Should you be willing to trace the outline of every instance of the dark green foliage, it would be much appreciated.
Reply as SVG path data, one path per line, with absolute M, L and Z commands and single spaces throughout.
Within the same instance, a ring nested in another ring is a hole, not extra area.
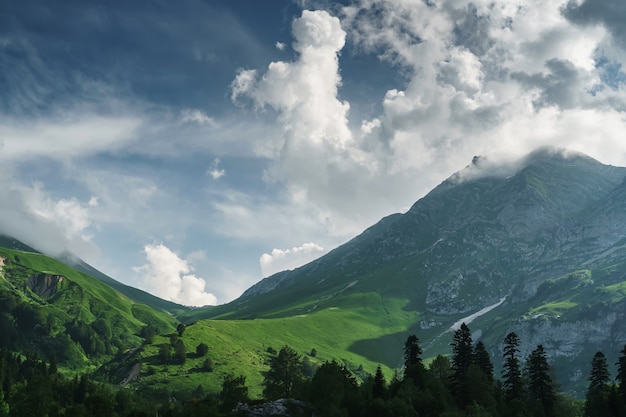
M 621 350 L 617 365 L 618 366 L 617 371 L 617 375 L 616 380 L 619 385 L 619 390 L 621 397 L 623 403 L 626 404 L 626 344 L 622 350 Z
M 201 357 L 205 356 L 208 352 L 209 348 L 207 347 L 209 346 L 204 343 L 201 343 L 197 345 L 196 350 L 196 355 L 197 357 Z
M 473 357 L 473 361 L 484 374 L 488 381 L 493 382 L 494 378 L 493 371 L 493 364 L 491 360 L 490 356 L 486 349 L 484 343 L 479 340 L 474 348 Z
M 376 399 L 385 399 L 387 396 L 387 387 L 385 378 L 380 365 L 377 368 L 373 381 L 372 392 L 372 397 Z
M 316 357 L 317 355 L 317 350 L 314 348 L 313 347 L 309 354 L 312 357 Z
M 220 410 L 224 412 L 229 412 L 234 409 L 239 402 L 246 402 L 248 399 L 248 388 L 245 384 L 246 377 L 241 375 L 236 377 L 232 374 L 228 374 L 224 376 L 222 384 L 222 389 L 220 393 Z
M 202 370 L 206 372 L 212 372 L 214 368 L 213 365 L 213 361 L 209 358 L 208 358 L 203 361 Z
M 146 325 L 141 329 L 140 336 L 144 338 L 146 343 L 148 344 L 152 344 L 156 335 L 156 330 L 154 326 L 150 325 Z
M 474 355 L 473 352 L 471 332 L 466 324 L 462 323 L 459 329 L 454 332 L 452 346 L 453 353 L 452 356 L 452 368 L 451 387 L 460 407 L 463 408 L 470 404 L 469 384 L 472 382 L 467 379 L 468 368 L 472 364 Z
M 535 403 L 535 408 L 539 410 L 541 415 L 548 417 L 554 416 L 555 412 L 556 392 L 551 375 L 551 369 L 548 363 L 546 353 L 541 343 L 536 349 L 532 351 L 527 360 L 528 388 L 528 393 L 531 403 Z
M 292 398 L 294 391 L 303 380 L 304 376 L 302 372 L 302 360 L 299 354 L 289 346 L 284 346 L 272 360 L 270 364 L 270 368 L 266 374 L 263 383 L 264 388 L 263 392 L 264 398 L 271 400 L 281 398 Z
M 186 352 L 186 348 L 184 343 L 182 339 L 178 339 L 174 347 L 174 352 L 173 359 L 175 363 L 182 365 L 184 365 L 186 361 L 187 356 Z
M 302 358 L 302 372 L 305 377 L 310 379 L 314 376 L 318 368 L 318 364 L 312 361 L 307 357 L 306 356 Z
M 347 367 L 334 361 L 326 362 L 319 367 L 312 380 L 310 391 L 310 401 L 325 415 L 331 415 L 335 416 L 348 415 L 349 410 L 354 408 L 357 400 L 358 388 L 357 382 L 355 378 Z
M 429 371 L 433 377 L 445 386 L 447 386 L 452 376 L 452 371 L 451 364 L 448 358 L 440 354 L 429 364 Z
M 422 350 L 419 344 L 419 340 L 415 334 L 408 336 L 404 346 L 404 378 L 411 378 L 416 385 L 420 385 L 420 380 L 425 371 L 421 358 Z
M 589 378 L 590 383 L 589 384 L 588 393 L 592 393 L 596 392 L 605 391 L 608 389 L 608 385 L 610 381 L 610 374 L 609 374 L 607 361 L 605 355 L 601 352 L 597 352 L 592 359 L 592 363 L 591 370 Z
M 503 389 L 506 399 L 510 402 L 514 400 L 521 400 L 523 396 L 523 384 L 519 358 L 517 356 L 519 352 L 519 339 L 516 333 L 512 332 L 506 336 L 504 342 L 505 346 L 503 351 L 504 363 L 502 372 L 503 378 Z
M 589 379 L 589 384 L 586 397 L 585 410 L 584 414 L 586 417 L 601 416 L 611 416 L 610 397 L 610 385 L 609 387 L 610 377 L 607 361 L 605 356 L 602 352 L 598 351 L 594 356 L 592 360 L 591 369 Z
M 166 344 L 161 344 L 159 348 L 159 356 L 163 364 L 166 365 L 170 364 L 172 358 L 171 357 L 171 346 L 172 345 L 164 343 Z
M 185 332 L 186 327 L 183 323 L 179 323 L 176 328 L 178 336 L 181 337 L 182 337 L 184 332 Z

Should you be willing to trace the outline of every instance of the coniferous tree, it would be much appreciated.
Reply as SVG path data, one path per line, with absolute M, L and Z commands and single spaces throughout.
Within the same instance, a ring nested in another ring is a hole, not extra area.
M 245 385 L 246 377 L 242 375 L 236 377 L 232 374 L 228 374 L 224 376 L 222 384 L 222 389 L 220 393 L 221 407 L 220 407 L 223 412 L 230 412 L 236 407 L 239 402 L 244 402 L 248 400 L 248 387 Z
M 589 384 L 586 397 L 584 414 L 588 417 L 599 416 L 610 416 L 611 414 L 609 403 L 609 388 L 610 376 L 607 361 L 605 355 L 599 351 L 593 356 L 589 380 Z
M 483 342 L 479 341 L 476 345 L 474 349 L 473 356 L 473 361 L 485 375 L 488 381 L 493 382 L 494 378 L 493 373 L 493 364 L 490 357 L 489 353 L 487 351 Z
M 619 385 L 619 392 L 623 403 L 626 404 L 626 344 L 619 354 L 621 354 L 616 365 L 618 366 L 616 379 Z
M 302 360 L 299 354 L 289 346 L 284 346 L 273 359 L 263 382 L 264 387 L 263 394 L 266 399 L 272 400 L 280 398 L 292 398 L 294 393 L 294 389 L 303 381 L 304 377 L 302 370 Z
M 174 347 L 174 359 L 178 364 L 183 365 L 185 364 L 186 360 L 186 347 L 182 339 L 179 339 Z
M 380 365 L 378 365 L 374 379 L 372 389 L 372 396 L 375 398 L 379 398 L 384 399 L 387 395 L 387 390 L 386 381 Z
M 411 378 L 417 386 L 423 374 L 424 368 L 420 355 L 422 354 L 422 350 L 419 344 L 419 340 L 415 334 L 408 336 L 404 346 L 404 378 Z
M 532 351 L 527 360 L 527 369 L 529 381 L 528 384 L 528 392 L 531 400 L 539 404 L 544 416 L 550 417 L 554 415 L 555 410 L 556 394 L 551 375 L 551 369 L 548 363 L 546 353 L 541 343 L 536 349 Z
M 448 386 L 449 383 L 452 376 L 452 372 L 450 360 L 445 356 L 439 354 L 429 365 L 429 371 L 435 379 L 439 380 L 444 386 Z
M 520 362 L 517 356 L 519 352 L 519 339 L 516 333 L 512 332 L 505 337 L 504 344 L 505 344 L 503 353 L 504 361 L 502 373 L 503 375 L 503 390 L 507 400 L 509 401 L 516 400 L 521 400 L 523 395 L 523 384 L 520 366 Z
M 346 366 L 333 360 L 333 361 L 322 364 L 315 374 L 311 382 L 310 397 L 311 401 L 322 413 L 322 415 L 345 415 L 357 397 L 358 389 L 357 380 Z
M 467 377 L 468 368 L 472 364 L 474 355 L 473 350 L 471 332 L 466 324 L 462 323 L 459 329 L 454 332 L 452 347 L 453 352 L 452 357 L 452 369 L 451 386 L 453 393 L 456 398 L 459 405 L 462 408 L 466 407 L 471 402 L 469 384 L 471 383 Z

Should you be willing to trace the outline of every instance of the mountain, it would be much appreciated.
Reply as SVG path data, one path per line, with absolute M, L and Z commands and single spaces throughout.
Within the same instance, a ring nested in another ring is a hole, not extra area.
M 189 308 L 154 296 L 144 291 L 124 284 L 108 276 L 90 265 L 78 257 L 70 253 L 66 252 L 56 257 L 57 260 L 79 271 L 112 287 L 126 296 L 133 300 L 150 306 L 154 308 L 167 311 L 171 313 L 177 313 Z M 0 247 L 17 250 L 25 252 L 40 254 L 37 250 L 12 237 L 0 234 Z
M 224 376 L 230 373 L 245 375 L 254 396 L 259 394 L 264 372 L 277 349 L 288 343 L 307 359 L 307 366 L 312 370 L 326 360 L 335 359 L 363 378 L 380 364 L 387 377 L 402 364 L 402 347 L 409 334 L 418 334 L 426 360 L 449 350 L 453 330 L 463 322 L 469 323 L 475 341 L 483 340 L 498 368 L 501 359 L 503 338 L 512 330 L 519 334 L 522 358 L 541 343 L 547 351 L 563 389 L 583 397 L 593 353 L 601 349 L 613 364 L 626 340 L 626 168 L 605 165 L 585 155 L 546 147 L 508 166 L 499 166 L 482 157 L 475 157 L 469 165 L 440 184 L 405 213 L 390 215 L 323 257 L 297 269 L 278 273 L 259 282 L 230 304 L 210 308 L 181 309 L 125 286 L 76 259 L 68 258 L 65 264 L 38 254 L 13 239 L 0 240 L 0 244 L 20 250 L 0 249 L 1 268 L 0 279 L 0 342 L 24 353 L 34 348 L 43 358 L 53 352 L 68 369 L 96 369 L 114 381 L 124 375 L 114 370 L 121 364 L 107 362 L 116 351 L 131 352 L 121 357 L 133 370 L 139 362 L 140 380 L 132 382 L 138 389 L 158 393 L 191 391 L 200 385 L 217 392 Z M 161 347 L 172 345 L 172 333 L 178 319 L 187 324 L 183 338 L 187 362 L 171 366 L 161 360 Z M 213 372 L 203 372 L 205 359 L 193 351 L 201 343 L 207 344 Z M 160 328 L 150 344 L 140 334 L 147 324 Z
M 168 313 L 135 301 L 109 286 L 58 261 L 41 254 L 0 247 L 0 347 L 37 356 L 49 360 L 55 359 L 61 367 L 78 371 L 92 369 L 108 361 L 119 353 L 140 347 L 144 343 L 140 334 L 142 329 L 149 325 L 158 333 L 167 333 L 174 330 L 178 321 Z
M 626 168 L 605 165 L 585 155 L 554 148 L 541 148 L 509 167 L 498 167 L 477 156 L 464 170 L 453 175 L 417 202 L 405 213 L 388 216 L 355 238 L 315 261 L 297 269 L 276 274 L 261 281 L 232 303 L 214 309 L 190 312 L 186 318 L 242 319 L 287 317 L 318 314 L 322 311 L 369 311 L 367 317 L 380 316 L 383 327 L 396 328 L 400 322 L 407 326 L 404 331 L 380 334 L 356 341 L 348 349 L 392 367 L 397 366 L 400 353 L 391 351 L 390 345 L 398 346 L 410 331 L 417 333 L 424 344 L 426 355 L 449 350 L 450 327 L 460 320 L 471 321 L 475 338 L 486 342 L 497 364 L 501 355 L 502 340 L 509 331 L 516 331 L 522 340 L 521 353 L 525 356 L 541 342 L 556 365 L 563 387 L 580 394 L 585 384 L 591 358 L 596 350 L 604 350 L 608 357 L 616 356 L 626 342 L 626 194 Z

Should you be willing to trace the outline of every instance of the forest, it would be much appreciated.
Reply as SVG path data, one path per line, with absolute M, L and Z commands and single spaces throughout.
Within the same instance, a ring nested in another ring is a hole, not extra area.
M 425 365 L 418 337 L 410 334 L 403 347 L 403 367 L 393 375 L 385 376 L 380 368 L 360 383 L 347 366 L 334 360 L 325 362 L 314 370 L 307 368 L 305 358 L 289 346 L 284 346 L 273 356 L 263 381 L 263 399 L 249 399 L 245 376 L 228 374 L 224 377 L 221 392 L 205 392 L 201 385 L 193 393 L 153 392 L 138 392 L 130 385 L 122 387 L 98 380 L 96 375 L 75 375 L 60 373 L 54 356 L 47 362 L 32 356 L 15 354 L 5 349 L 0 350 L 0 417 L 9 416 L 116 416 L 120 417 L 159 416 L 205 416 L 288 415 L 292 416 L 367 417 L 404 416 L 411 417 L 505 417 L 568 417 L 585 416 L 626 417 L 626 345 L 620 353 L 615 380 L 611 378 L 608 361 L 603 352 L 597 352 L 591 360 L 586 398 L 581 401 L 561 392 L 543 346 L 539 345 L 525 358 L 520 358 L 519 351 L 520 340 L 515 333 L 508 334 L 503 342 L 502 369 L 498 378 L 495 374 L 492 359 L 481 341 L 474 344 L 469 326 L 463 324 L 453 333 L 451 357 L 439 355 Z M 284 408 L 267 408 L 272 401 Z

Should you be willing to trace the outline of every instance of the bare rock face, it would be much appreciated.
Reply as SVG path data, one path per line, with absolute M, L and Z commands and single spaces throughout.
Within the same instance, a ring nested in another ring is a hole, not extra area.
M 43 298 L 49 298 L 53 296 L 57 291 L 59 284 L 63 283 L 65 277 L 58 275 L 45 274 L 41 273 L 33 275 L 27 280 L 25 285 L 38 295 Z

